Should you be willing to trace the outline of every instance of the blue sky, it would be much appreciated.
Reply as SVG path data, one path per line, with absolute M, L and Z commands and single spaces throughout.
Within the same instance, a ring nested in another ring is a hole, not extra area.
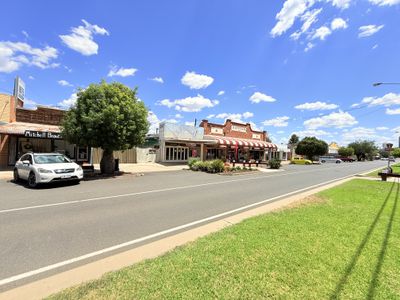
M 301 136 L 314 135 L 327 141 L 336 141 L 343 145 L 357 139 L 369 139 L 377 142 L 396 141 L 400 130 L 400 85 L 371 86 L 375 82 L 400 82 L 400 0 L 329 0 L 243 1 L 221 0 L 151 1 L 10 1 L 2 4 L 3 13 L 0 22 L 0 92 L 10 93 L 13 88 L 13 79 L 18 75 L 25 81 L 27 104 L 31 107 L 37 104 L 69 107 L 74 102 L 77 89 L 102 79 L 121 82 L 131 87 L 138 87 L 138 95 L 152 113 L 149 117 L 154 129 L 159 121 L 165 120 L 187 124 L 204 118 L 221 124 L 227 118 L 251 123 L 256 128 L 266 130 L 275 143 L 285 142 L 294 131 Z

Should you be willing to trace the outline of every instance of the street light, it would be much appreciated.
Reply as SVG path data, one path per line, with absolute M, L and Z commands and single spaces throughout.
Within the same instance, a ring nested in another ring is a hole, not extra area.
M 377 83 L 373 83 L 373 85 L 374 87 L 382 85 L 400 85 L 400 82 L 375 82 Z

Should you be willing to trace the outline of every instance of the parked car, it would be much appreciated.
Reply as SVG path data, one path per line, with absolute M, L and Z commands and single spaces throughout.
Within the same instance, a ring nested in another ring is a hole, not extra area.
M 339 159 L 343 162 L 353 162 L 356 160 L 354 158 L 350 157 L 339 157 Z
M 83 177 L 83 168 L 62 154 L 58 153 L 26 153 L 16 163 L 14 169 L 14 181 L 25 180 L 28 182 L 29 187 L 33 188 L 40 184 L 45 183 L 65 181 L 74 181 L 78 183 Z
M 319 159 L 320 162 L 323 163 L 342 163 L 343 161 L 339 158 L 328 156 L 321 156 Z
M 312 161 L 307 159 L 296 157 L 292 159 L 291 162 L 293 164 L 309 165 L 312 164 Z

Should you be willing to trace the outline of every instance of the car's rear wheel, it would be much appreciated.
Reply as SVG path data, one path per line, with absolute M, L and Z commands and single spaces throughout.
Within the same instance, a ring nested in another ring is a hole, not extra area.
M 28 184 L 30 188 L 34 188 L 37 187 L 37 183 L 36 176 L 34 172 L 31 172 L 29 175 L 28 180 Z
M 19 173 L 18 175 L 18 171 L 19 170 L 15 169 L 13 171 L 13 176 L 14 182 L 19 182 L 20 180 Z

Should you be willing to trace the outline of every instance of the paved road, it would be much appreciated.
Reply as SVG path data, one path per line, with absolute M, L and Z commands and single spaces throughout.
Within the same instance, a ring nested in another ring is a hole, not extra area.
M 29 189 L 22 185 L 0 180 L 0 292 L 39 278 L 44 277 L 111 254 L 129 249 L 153 240 L 148 240 L 76 262 L 72 259 L 103 249 L 154 234 L 175 227 L 213 216 L 267 199 L 347 176 L 367 171 L 385 165 L 384 161 L 304 166 L 286 166 L 284 171 L 272 173 L 261 173 L 237 176 L 224 176 L 187 171 L 178 171 L 162 173 L 149 173 L 141 177 L 128 175 L 113 179 L 105 179 L 83 182 L 79 185 L 52 186 L 35 190 Z M 30 272 L 71 259 L 73 263 L 44 272 Z

